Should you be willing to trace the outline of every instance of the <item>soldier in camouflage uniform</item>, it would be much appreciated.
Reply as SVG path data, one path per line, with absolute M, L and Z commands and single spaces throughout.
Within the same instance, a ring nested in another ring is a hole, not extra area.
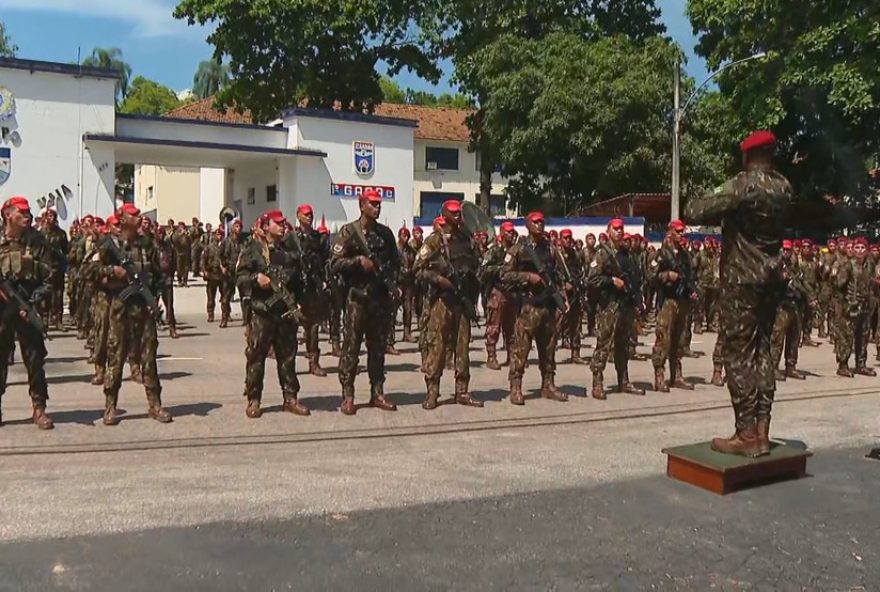
M 208 323 L 214 322 L 215 305 L 218 289 L 221 293 L 221 317 L 228 319 L 230 313 L 228 309 L 230 302 L 224 300 L 221 287 L 226 271 L 222 256 L 223 229 L 219 227 L 213 235 L 213 240 L 202 250 L 200 267 L 206 281 L 207 311 Z
M 588 364 L 580 355 L 582 344 L 583 301 L 585 289 L 585 275 L 582 260 L 574 244 L 572 231 L 564 228 L 560 233 L 561 248 L 559 252 L 561 267 L 564 279 L 564 287 L 570 307 L 569 311 L 560 318 L 560 332 L 568 335 L 571 352 L 571 364 Z
M 412 246 L 409 230 L 404 226 L 398 230 L 398 247 L 401 261 L 400 288 L 402 292 L 402 306 L 403 340 L 407 342 L 415 342 L 412 333 L 412 323 L 415 304 L 415 287 L 416 283 L 414 267 L 418 251 Z
M 203 248 L 202 239 L 204 232 L 200 221 L 195 217 L 193 217 L 191 226 L 186 230 L 189 238 L 190 250 L 190 260 L 193 276 L 198 278 L 201 274 L 201 258 Z
M 652 360 L 655 372 L 654 389 L 660 392 L 669 392 L 670 387 L 688 390 L 693 390 L 694 386 L 684 380 L 681 361 L 681 335 L 688 320 L 688 313 L 697 297 L 689 255 L 680 247 L 680 238 L 685 229 L 684 223 L 680 220 L 674 220 L 669 223 L 666 238 L 651 266 L 651 278 L 657 289 L 658 297 L 658 307 L 655 344 L 653 349 Z M 664 367 L 668 360 L 670 368 L 671 385 L 665 380 Z
M 587 336 L 591 337 L 595 336 L 597 305 L 598 294 L 595 288 L 590 287 L 588 283 L 585 288 L 586 289 L 585 304 L 585 314 L 587 318 Z M 585 236 L 585 245 L 582 253 L 583 265 L 584 270 L 588 270 L 595 257 L 597 251 L 595 234 L 590 233 Z
M 221 256 L 223 264 L 224 273 L 221 285 L 221 310 L 226 313 L 221 317 L 220 328 L 227 328 L 231 313 L 231 305 L 237 286 L 236 269 L 240 254 L 246 242 L 242 234 L 242 220 L 236 219 L 231 223 L 229 236 L 225 238 L 221 246 Z M 243 322 L 247 327 L 250 315 L 250 299 L 242 296 L 241 303 Z M 239 290 L 244 290 L 244 287 L 239 287 Z
M 28 199 L 18 196 L 11 198 L 4 203 L 1 211 L 4 224 L 0 238 L 0 274 L 18 289 L 25 300 L 38 307 L 49 295 L 52 258 L 42 235 L 31 226 L 31 214 Z M 28 312 L 12 304 L 10 295 L 3 294 L 0 309 L 0 400 L 5 392 L 8 378 L 8 365 L 14 346 L 14 340 L 18 336 L 23 362 L 28 372 L 28 386 L 33 408 L 32 418 L 35 425 L 42 430 L 53 429 L 54 423 L 46 413 L 48 394 L 44 365 L 46 354 L 43 332 L 28 320 Z M 2 413 L 0 413 L 0 426 L 2 426 Z
M 179 288 L 188 286 L 188 278 L 191 267 L 191 249 L 190 236 L 186 228 L 185 223 L 181 221 L 178 225 L 177 229 L 171 236 L 171 241 L 175 254 L 176 271 L 178 284 Z
M 342 355 L 339 362 L 339 378 L 342 389 L 342 414 L 353 415 L 357 412 L 354 403 L 355 385 L 361 344 L 366 335 L 367 365 L 371 390 L 370 406 L 393 412 L 397 407 L 384 396 L 385 366 L 385 353 L 396 287 L 391 287 L 399 272 L 400 262 L 393 232 L 377 220 L 381 211 L 381 196 L 374 190 L 368 189 L 359 196 L 360 218 L 343 226 L 338 233 L 331 251 L 331 273 L 339 275 L 347 287 L 343 332 Z
M 797 261 L 797 271 L 803 282 L 807 293 L 811 296 L 812 302 L 801 301 L 802 310 L 801 311 L 803 320 L 802 329 L 801 346 L 818 347 L 820 344 L 812 339 L 812 332 L 818 318 L 819 306 L 819 292 L 818 265 L 812 241 L 806 238 L 802 243 L 800 255 Z
M 826 244 L 817 257 L 817 278 L 819 286 L 819 294 L 817 316 L 817 322 L 818 336 L 820 339 L 828 337 L 829 315 L 830 313 L 832 288 L 830 278 L 830 273 L 833 262 L 836 257 L 836 239 L 829 239 Z
M 84 272 L 91 275 L 90 281 L 94 281 L 96 286 L 93 297 L 93 333 L 94 345 L 90 361 L 94 366 L 94 374 L 90 383 L 97 386 L 103 385 L 106 372 L 110 318 L 110 296 L 100 281 L 100 274 L 102 269 L 100 253 L 96 250 L 87 265 Z M 117 241 L 121 231 L 118 218 L 114 213 L 107 218 L 105 227 L 107 231 L 101 239 L 101 243 L 108 236 L 116 237 Z M 135 361 L 131 365 L 132 375 L 137 377 L 140 383 L 140 368 L 135 355 Z M 132 357 L 130 353 L 130 363 Z
M 67 235 L 64 230 L 59 227 L 57 221 L 57 213 L 54 208 L 49 208 L 46 212 L 43 223 L 42 232 L 51 255 L 52 271 L 50 280 L 51 290 L 51 295 L 47 302 L 48 306 L 50 321 L 58 330 L 62 330 L 63 305 L 66 263 L 69 247 Z
M 327 263 L 329 256 L 326 243 L 319 232 L 313 228 L 314 215 L 312 207 L 308 204 L 301 204 L 297 209 L 298 224 L 291 235 L 300 250 L 305 281 L 302 305 L 304 317 L 303 327 L 307 357 L 309 361 L 309 373 L 322 378 L 328 374 L 320 365 L 319 328 L 327 314 L 328 288 L 325 276 Z
M 298 304 L 303 288 L 301 261 L 298 254 L 285 241 L 286 219 L 280 210 L 269 210 L 258 219 L 253 236 L 240 253 L 236 272 L 238 284 L 250 288 L 252 312 L 247 333 L 245 396 L 247 400 L 246 416 L 255 419 L 262 416 L 261 402 L 265 370 L 265 363 L 271 347 L 275 352 L 278 379 L 283 393 L 283 410 L 299 416 L 310 416 L 310 410 L 298 400 L 300 384 L 296 375 L 295 363 L 298 344 L 298 327 L 296 318 L 301 314 Z
M 867 349 L 870 338 L 870 312 L 875 305 L 875 290 L 880 277 L 880 270 L 868 255 L 867 240 L 863 237 L 858 237 L 853 243 L 853 258 L 839 261 L 831 273 L 836 286 L 844 295 L 845 299 L 843 303 L 836 334 L 835 349 L 838 365 L 837 375 L 845 377 L 853 377 L 853 372 L 848 366 L 849 359 L 855 352 L 855 374 L 867 376 L 876 376 L 875 370 L 867 367 Z
M 694 332 L 700 334 L 706 329 L 717 330 L 715 321 L 720 282 L 720 257 L 713 238 L 707 237 L 705 241 L 705 247 L 694 257 L 694 269 L 699 299 L 694 308 Z
M 435 409 L 438 404 L 440 382 L 447 357 L 454 355 L 455 371 L 455 402 L 461 405 L 482 407 L 483 403 L 474 399 L 469 392 L 470 366 L 469 352 L 471 337 L 471 321 L 476 318 L 476 304 L 479 293 L 478 273 L 480 257 L 477 246 L 468 234 L 462 230 L 461 203 L 456 200 L 447 200 L 440 209 L 446 221 L 442 231 L 430 235 L 418 252 L 413 270 L 419 280 L 429 286 L 428 300 L 430 308 L 425 333 L 425 377 L 427 396 L 422 405 L 425 410 Z M 451 343 L 454 349 L 446 347 Z
M 632 286 L 628 286 L 626 279 L 629 265 L 628 256 L 623 247 L 624 223 L 620 218 L 609 221 L 605 242 L 598 250 L 588 269 L 587 282 L 597 293 L 598 312 L 597 317 L 597 343 L 591 364 L 593 378 L 591 395 L 598 400 L 606 399 L 604 388 L 604 370 L 612 350 L 617 377 L 617 391 L 630 394 L 644 395 L 644 390 L 636 387 L 630 382 L 628 374 L 628 358 L 636 304 Z
M 564 282 L 559 269 L 559 255 L 544 231 L 544 213 L 534 211 L 526 217 L 527 236 L 522 238 L 507 251 L 501 272 L 501 280 L 508 290 L 522 293 L 521 309 L 515 324 L 513 345 L 510 351 L 511 363 L 509 372 L 510 386 L 510 403 L 524 406 L 525 400 L 522 390 L 522 379 L 533 339 L 536 343 L 542 382 L 541 397 L 562 402 L 569 398 L 555 387 L 555 368 L 556 332 L 559 316 L 568 312 L 569 305 L 561 288 Z
M 140 223 L 140 211 L 132 204 L 124 204 L 116 213 L 121 229 L 121 236 L 107 236 L 100 245 L 98 250 L 100 262 L 97 274 L 98 284 L 108 295 L 110 303 L 107 343 L 107 363 L 104 378 L 105 410 L 103 422 L 106 426 L 119 424 L 117 405 L 124 364 L 132 351 L 139 366 L 149 406 L 148 416 L 161 423 L 172 422 L 172 414 L 161 404 L 161 389 L 156 360 L 158 345 L 155 310 L 151 308 L 146 296 L 137 294 L 123 301 L 120 294 L 134 278 L 129 278 L 123 263 L 126 259 L 131 261 L 145 287 L 154 295 L 162 280 L 158 254 L 149 239 L 138 234 Z
M 802 311 L 804 302 L 812 303 L 815 296 L 808 291 L 802 269 L 796 261 L 792 253 L 793 243 L 789 240 L 783 240 L 781 264 L 783 280 L 785 284 L 784 294 L 779 304 L 771 337 L 771 357 L 777 381 L 784 381 L 788 378 L 803 380 L 807 375 L 797 370 L 798 352 L 802 334 Z M 780 370 L 778 366 L 784 352 L 785 358 L 785 370 Z
M 174 339 L 180 338 L 176 326 L 176 318 L 174 306 L 174 278 L 177 265 L 177 253 L 172 243 L 173 232 L 163 231 L 160 227 L 154 234 L 151 229 L 142 228 L 142 234 L 151 238 L 158 255 L 161 274 L 161 283 L 158 287 L 159 292 L 156 296 L 161 299 L 164 309 L 165 321 L 169 328 L 170 336 Z
M 511 293 L 505 288 L 500 276 L 507 252 L 517 239 L 517 233 L 513 223 L 505 220 L 501 225 L 500 241 L 489 248 L 483 259 L 481 266 L 481 282 L 484 286 L 484 292 L 488 293 L 486 315 L 485 337 L 487 352 L 487 369 L 500 370 L 502 366 L 497 359 L 497 346 L 499 338 L 503 334 L 507 358 L 504 365 L 508 365 L 510 361 L 510 353 L 516 319 L 516 304 Z

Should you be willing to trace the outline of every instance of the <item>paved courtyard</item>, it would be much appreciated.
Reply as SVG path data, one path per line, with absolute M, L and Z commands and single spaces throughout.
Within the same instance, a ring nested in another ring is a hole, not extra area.
M 560 363 L 556 382 L 573 397 L 565 404 L 530 398 L 523 408 L 508 403 L 506 372 L 487 371 L 481 338 L 472 345 L 472 389 L 487 404 L 482 410 L 445 405 L 430 413 L 421 409 L 424 385 L 414 344 L 401 344 L 402 356 L 389 358 L 386 391 L 401 409 L 394 414 L 363 407 L 354 418 L 340 415 L 336 359 L 325 355 L 326 379 L 301 374 L 302 400 L 314 410 L 308 419 L 282 413 L 274 363 L 268 363 L 262 420 L 245 418 L 243 332 L 239 326 L 223 330 L 205 321 L 202 284 L 177 292 L 178 318 L 186 325 L 178 341 L 161 336 L 159 365 L 165 403 L 176 415 L 172 425 L 147 420 L 143 388 L 127 381 L 120 395 L 123 423 L 111 429 L 100 424 L 104 396 L 92 385 L 85 351 L 72 333 L 57 334 L 49 344 L 50 409 L 57 429 L 42 433 L 30 424 L 25 369 L 14 365 L 2 406 L 6 425 L 0 429 L 0 590 L 315 589 L 665 589 L 870 590 L 880 586 L 878 508 L 880 462 L 863 458 L 879 439 L 880 378 L 837 379 L 831 346 L 800 350 L 808 381 L 780 383 L 771 435 L 806 444 L 814 453 L 807 479 L 762 487 L 721 498 L 664 477 L 665 459 L 659 449 L 729 434 L 733 424 L 726 391 L 708 385 L 714 334 L 695 336 L 694 349 L 707 355 L 685 361 L 685 375 L 698 384 L 696 391 L 610 396 L 606 402 L 584 397 L 588 367 Z M 649 362 L 632 362 L 632 380 L 647 387 L 653 375 Z M 537 364 L 530 365 L 524 383 L 534 394 L 540 383 Z M 367 377 L 358 380 L 358 403 L 367 402 Z M 452 376 L 443 376 L 443 395 L 452 394 Z M 645 336 L 640 351 L 647 354 L 653 339 Z

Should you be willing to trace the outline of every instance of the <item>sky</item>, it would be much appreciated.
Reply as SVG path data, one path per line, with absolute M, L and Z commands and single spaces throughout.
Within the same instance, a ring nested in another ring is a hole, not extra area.
M 173 0 L 0 0 L 0 19 L 6 24 L 7 32 L 19 49 L 18 58 L 75 63 L 80 55 L 84 58 L 96 47 L 114 47 L 122 49 L 123 59 L 132 66 L 133 76 L 141 75 L 166 85 L 178 92 L 192 87 L 192 79 L 199 62 L 212 56 L 212 48 L 205 40 L 209 30 L 201 27 L 189 27 L 185 22 L 174 19 L 171 14 L 177 2 Z M 669 35 L 683 47 L 688 55 L 687 72 L 701 81 L 708 75 L 704 61 L 692 54 L 695 41 L 689 21 L 684 13 L 686 0 L 658 0 Z M 412 74 L 404 72 L 395 78 L 402 86 L 436 93 L 453 92 L 448 75 L 436 87 Z

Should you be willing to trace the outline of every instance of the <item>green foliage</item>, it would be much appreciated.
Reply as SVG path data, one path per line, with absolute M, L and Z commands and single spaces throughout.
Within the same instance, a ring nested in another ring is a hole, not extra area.
M 880 69 L 880 4 L 875 0 L 828 0 L 798 3 L 795 10 L 787 0 L 740 1 L 724 0 L 688 0 L 688 13 L 699 38 L 698 53 L 706 58 L 710 68 L 763 51 L 769 53 L 766 59 L 731 68 L 720 77 L 719 88 L 742 119 L 743 129 L 772 128 L 779 138 L 783 170 L 802 194 L 819 194 L 829 192 L 840 195 L 858 193 L 866 178 L 864 163 L 880 151 Z
M 0 57 L 15 57 L 18 48 L 7 34 L 5 23 L 0 22 Z
M 173 15 L 190 23 L 210 24 L 214 29 L 207 41 L 215 46 L 215 58 L 229 63 L 232 81 L 217 94 L 218 104 L 251 109 L 256 120 L 263 121 L 276 117 L 279 111 L 306 98 L 312 106 L 329 107 L 337 103 L 348 109 L 370 109 L 383 99 L 377 66 L 380 61 L 385 63 L 391 76 L 407 67 L 427 80 L 436 82 L 440 73 L 430 49 L 416 31 L 420 22 L 434 20 L 437 0 L 376 0 L 369 2 L 349 0 L 263 0 L 248 2 L 225 0 L 181 0 Z
M 230 79 L 229 67 L 215 59 L 200 61 L 196 74 L 193 79 L 193 93 L 197 99 L 203 99 L 215 95 L 229 83 Z
M 402 104 L 406 102 L 406 91 L 394 80 L 387 76 L 382 76 L 380 79 L 380 86 L 382 97 L 382 101 L 389 103 Z
M 156 82 L 138 75 L 133 81 L 126 96 L 119 109 L 120 113 L 148 115 L 160 115 L 178 107 L 181 103 L 173 90 Z
M 474 105 L 470 98 L 465 95 L 458 93 L 454 94 L 446 93 L 439 95 L 424 91 L 418 91 L 409 88 L 404 90 L 397 82 L 386 76 L 380 78 L 380 84 L 382 91 L 383 102 L 391 103 L 462 109 L 473 109 Z
M 124 99 L 127 94 L 132 70 L 130 65 L 122 59 L 122 51 L 118 48 L 94 48 L 91 54 L 82 61 L 82 65 L 89 67 L 101 68 L 115 70 L 119 72 L 120 78 L 117 84 L 117 103 Z

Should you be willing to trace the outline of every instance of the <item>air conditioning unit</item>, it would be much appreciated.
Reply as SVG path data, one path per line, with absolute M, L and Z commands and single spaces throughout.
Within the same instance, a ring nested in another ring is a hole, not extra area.
M 438 167 L 437 162 L 433 161 L 428 161 L 427 164 L 427 170 L 437 170 Z

